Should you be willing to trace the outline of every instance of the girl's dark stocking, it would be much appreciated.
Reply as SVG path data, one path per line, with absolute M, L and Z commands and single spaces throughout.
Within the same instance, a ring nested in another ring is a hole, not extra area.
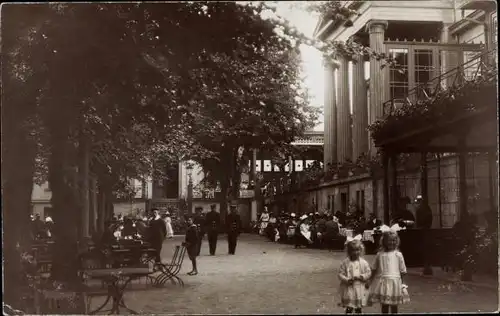
M 192 267 L 194 268 L 192 268 L 194 272 L 197 272 L 197 266 L 196 257 L 195 257 L 191 259 L 192 263 Z
M 396 305 L 382 305 L 381 310 L 382 314 L 389 314 L 390 311 L 390 314 L 397 314 L 398 312 L 398 306 Z
M 389 305 L 386 305 L 382 304 L 381 307 L 381 313 L 384 314 L 389 314 Z

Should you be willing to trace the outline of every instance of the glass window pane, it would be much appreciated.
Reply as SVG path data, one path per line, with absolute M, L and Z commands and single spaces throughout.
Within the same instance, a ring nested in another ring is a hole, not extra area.
M 294 163 L 294 167 L 295 169 L 293 170 L 298 171 L 303 171 L 303 161 L 301 160 L 295 160 Z
M 264 172 L 268 172 L 272 171 L 272 165 L 270 160 L 264 160 Z

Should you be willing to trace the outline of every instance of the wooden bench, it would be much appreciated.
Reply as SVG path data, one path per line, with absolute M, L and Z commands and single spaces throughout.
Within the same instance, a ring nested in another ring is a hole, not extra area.
M 184 286 L 184 282 L 178 275 L 182 267 L 182 266 L 186 252 L 186 248 L 180 245 L 176 245 L 174 253 L 172 259 L 170 263 L 165 263 L 157 264 L 160 274 L 154 280 L 154 284 L 157 286 L 161 286 L 165 284 L 169 279 L 173 282 L 177 281 L 181 286 Z

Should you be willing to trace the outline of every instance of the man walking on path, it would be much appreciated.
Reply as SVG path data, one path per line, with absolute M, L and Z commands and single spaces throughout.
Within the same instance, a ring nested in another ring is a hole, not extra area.
M 211 210 L 208 214 L 207 212 L 205 224 L 209 245 L 210 255 L 215 255 L 217 243 L 217 239 L 220 226 L 220 214 L 216 210 L 216 205 L 212 203 Z
M 234 255 L 236 250 L 237 242 L 238 235 L 240 234 L 242 226 L 241 219 L 239 214 L 237 214 L 237 206 L 233 204 L 230 207 L 230 212 L 226 218 L 226 222 L 228 238 L 228 252 L 230 255 Z
M 151 246 L 156 250 L 155 257 L 155 263 L 161 263 L 161 253 L 163 242 L 165 239 L 167 231 L 165 222 L 160 216 L 158 209 L 152 209 L 154 218 L 151 220 L 150 225 L 149 233 Z
M 205 233 L 205 218 L 203 212 L 202 214 L 203 208 L 198 206 L 195 210 L 196 215 L 195 215 L 194 219 L 194 223 L 197 227 L 198 231 L 198 237 L 199 239 L 197 245 L 197 256 L 199 256 L 201 251 L 202 243 L 203 238 Z

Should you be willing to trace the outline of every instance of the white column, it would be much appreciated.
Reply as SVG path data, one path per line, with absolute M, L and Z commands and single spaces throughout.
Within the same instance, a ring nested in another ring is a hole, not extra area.
M 371 57 L 370 62 L 370 116 L 371 120 L 368 124 L 372 124 L 377 120 L 383 118 L 383 103 L 388 100 L 386 82 L 387 84 L 387 68 L 381 69 L 383 61 L 379 61 Z M 366 27 L 369 34 L 370 49 L 377 53 L 385 53 L 384 34 L 389 22 L 381 20 L 373 20 L 368 22 Z M 372 149 L 376 148 L 372 145 Z
M 349 63 L 346 59 L 341 58 L 338 73 L 338 92 L 337 115 L 337 155 L 338 162 L 343 162 L 347 159 L 352 159 L 352 134 L 350 112 L 349 85 L 348 67 Z
M 355 64 L 353 62 L 353 81 L 352 85 L 353 91 L 353 154 L 353 160 L 355 160 L 363 153 L 368 152 L 368 134 L 367 130 L 368 124 L 367 90 L 365 79 L 364 64 L 364 59 L 361 55 Z
M 335 66 L 331 63 L 324 61 L 325 75 L 325 83 L 324 106 L 324 165 L 325 171 L 328 167 L 328 163 L 334 163 L 337 159 L 337 141 L 336 137 L 337 133 L 337 122 L 336 116 L 337 112 L 336 105 L 335 80 Z

